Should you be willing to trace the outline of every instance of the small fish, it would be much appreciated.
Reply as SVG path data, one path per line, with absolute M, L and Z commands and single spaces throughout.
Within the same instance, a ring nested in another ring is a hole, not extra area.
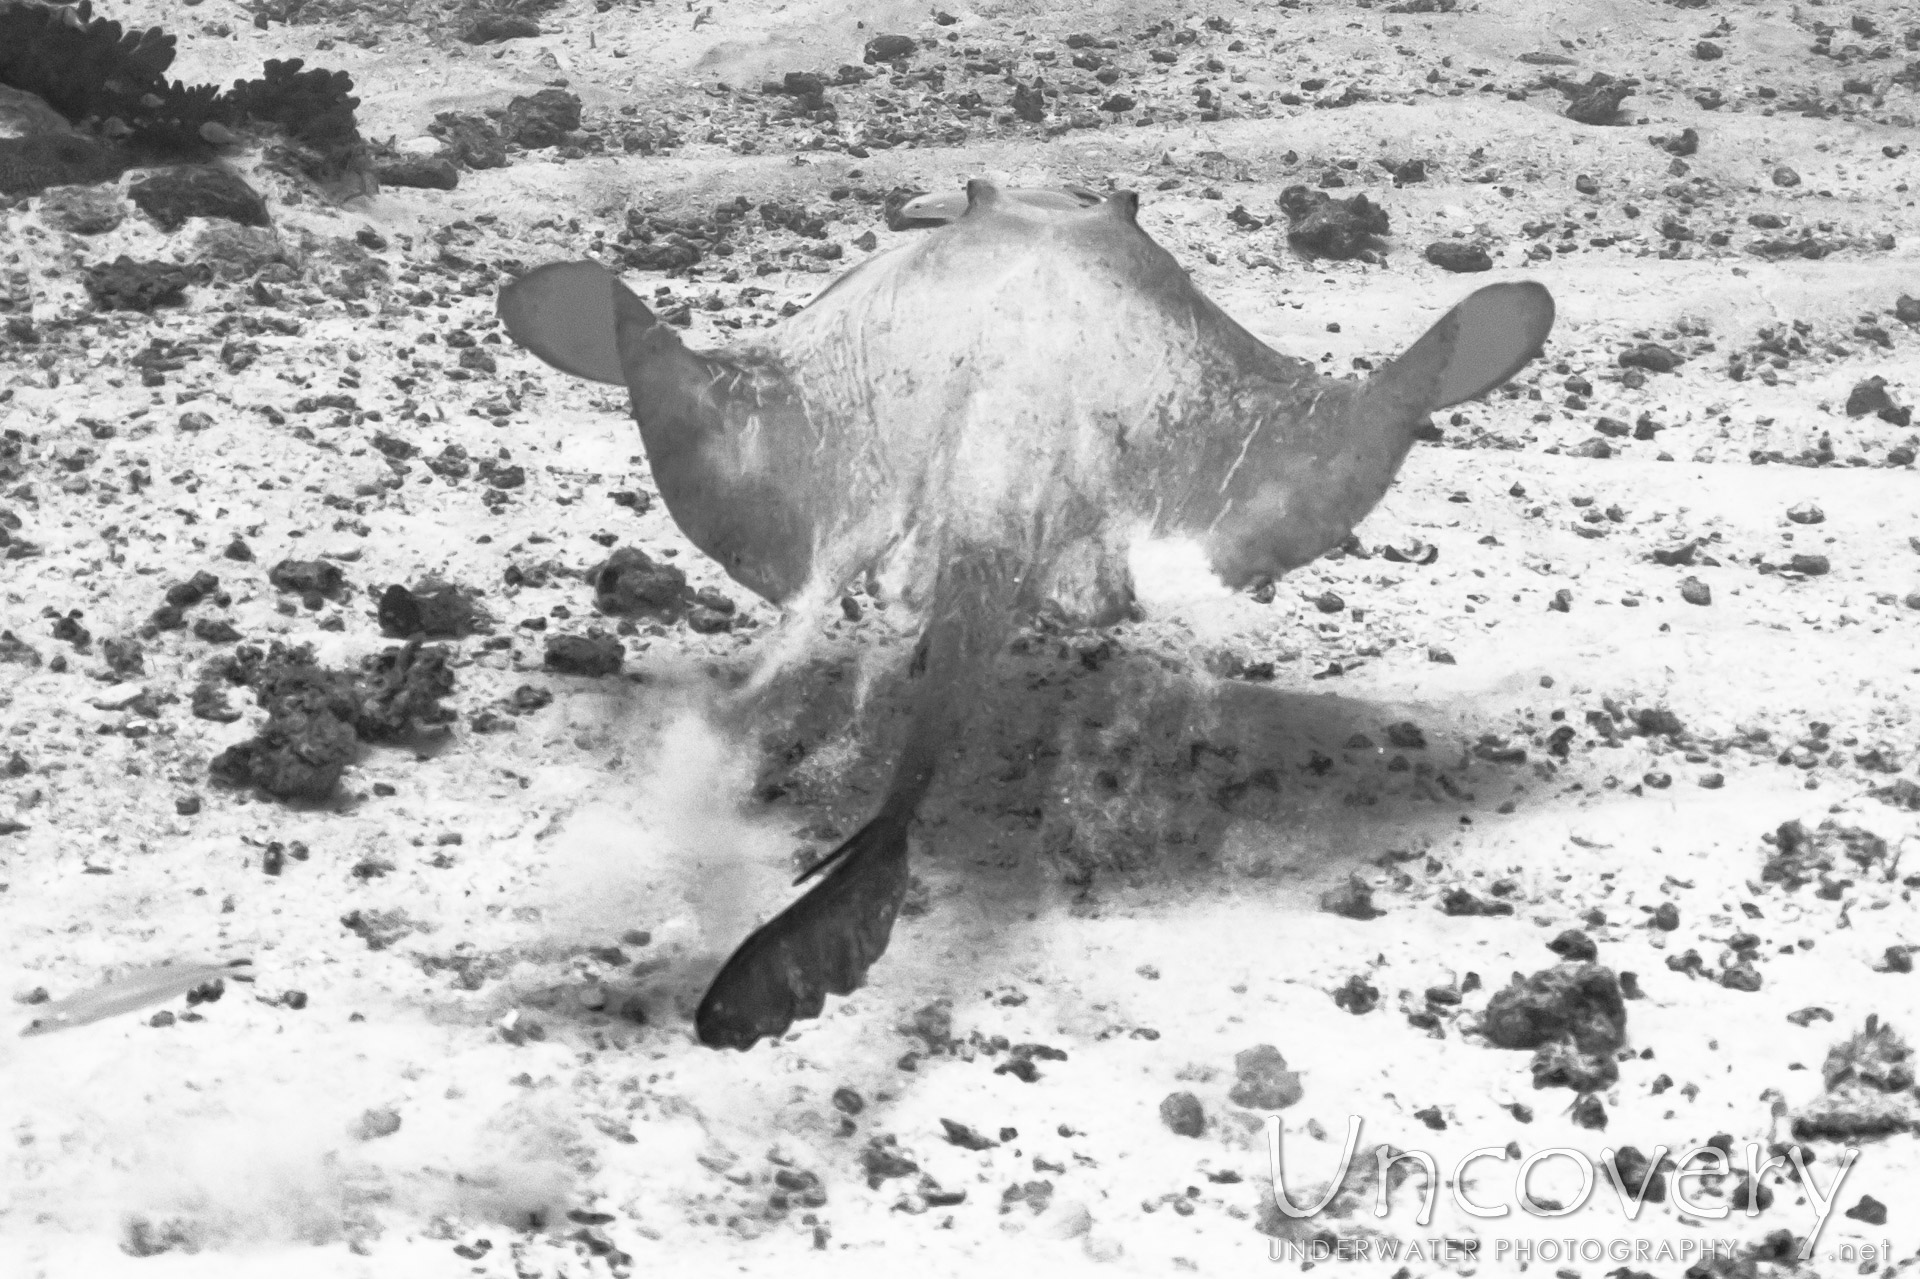
M 251 959 L 239 959 L 222 963 L 152 965 L 135 969 L 108 983 L 44 1005 L 36 1017 L 19 1032 L 23 1036 L 44 1035 L 131 1012 L 176 998 L 215 980 L 228 978 L 251 981 Z

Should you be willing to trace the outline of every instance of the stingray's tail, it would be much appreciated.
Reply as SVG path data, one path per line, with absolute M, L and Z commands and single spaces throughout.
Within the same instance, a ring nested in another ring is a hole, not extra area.
M 753 933 L 732 955 L 711 984 L 696 1014 L 697 1037 L 707 1046 L 747 1049 L 760 1038 L 782 1035 L 795 1020 L 819 1016 L 827 993 L 845 996 L 861 986 L 871 965 L 884 953 L 908 884 L 908 830 L 914 814 L 884 811 L 805 875 L 832 866 L 809 891 Z
M 825 873 L 804 895 L 755 932 L 732 955 L 714 979 L 695 1016 L 698 1038 L 708 1046 L 747 1049 L 761 1038 L 783 1035 L 795 1020 L 819 1016 L 827 993 L 845 995 L 862 986 L 868 970 L 885 951 L 908 885 L 908 831 L 944 755 L 952 751 L 985 675 L 1010 630 L 1021 581 L 1017 558 L 1002 549 L 954 553 L 942 564 L 922 642 L 912 667 L 919 682 L 910 729 L 879 815 L 799 878 L 799 883 Z

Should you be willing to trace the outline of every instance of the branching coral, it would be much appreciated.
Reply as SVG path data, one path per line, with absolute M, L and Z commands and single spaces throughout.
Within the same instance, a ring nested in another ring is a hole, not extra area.
M 359 141 L 354 112 L 360 101 L 350 95 L 354 82 L 346 72 L 318 69 L 304 70 L 302 59 L 267 60 L 263 78 L 236 82 L 226 98 L 240 114 L 257 122 L 276 124 L 298 140 L 325 147 Z
M 136 33 L 126 32 L 118 22 L 93 18 L 91 0 L 82 0 L 75 6 L 54 6 L 23 0 L 0 2 L 0 82 L 34 93 L 72 120 L 116 117 L 127 120 L 144 112 L 141 99 L 165 86 L 164 72 L 172 65 L 176 41 L 156 28 Z
M 208 125 L 234 127 L 251 122 L 278 126 L 292 138 L 336 160 L 362 147 L 353 116 L 359 100 L 351 96 L 352 80 L 346 73 L 304 69 L 300 60 L 268 61 L 262 78 L 237 81 L 226 94 L 213 85 L 191 86 L 164 78 L 175 57 L 176 39 L 157 28 L 131 33 L 115 21 L 94 17 L 91 0 L 57 6 L 37 0 L 0 0 L 0 82 L 36 94 L 73 122 L 118 120 L 134 148 L 165 154 L 202 154 L 210 143 Z

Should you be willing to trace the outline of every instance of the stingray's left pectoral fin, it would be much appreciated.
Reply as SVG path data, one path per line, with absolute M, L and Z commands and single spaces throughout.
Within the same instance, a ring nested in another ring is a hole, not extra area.
M 729 959 L 712 982 L 696 1013 L 696 1030 L 702 1044 L 746 1050 L 761 1038 L 782 1036 L 796 1020 L 819 1016 L 826 994 L 847 995 L 862 986 L 868 969 L 885 951 L 908 884 L 907 831 L 912 814 L 877 816 L 824 861 L 832 867 L 809 891 L 752 934 Z
M 501 289 L 497 310 L 510 336 L 520 345 L 554 367 L 578 377 L 620 386 L 626 382 L 617 346 L 616 302 L 626 304 L 617 309 L 646 308 L 607 269 L 589 260 L 548 264 L 531 270 Z
M 1424 412 L 1470 400 L 1502 385 L 1541 352 L 1556 315 L 1552 295 L 1539 283 L 1525 281 L 1491 285 L 1478 290 L 1453 308 L 1382 374 L 1386 379 L 1405 385 L 1408 400 L 1424 403 Z

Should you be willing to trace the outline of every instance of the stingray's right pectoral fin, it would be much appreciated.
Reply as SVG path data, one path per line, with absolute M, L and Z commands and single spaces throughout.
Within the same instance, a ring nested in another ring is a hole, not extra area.
M 618 348 L 616 315 L 631 317 L 635 308 L 652 322 L 645 305 L 602 266 L 589 260 L 548 264 L 530 271 L 501 290 L 497 310 L 510 336 L 523 347 L 556 368 L 582 378 L 617 385 L 627 384 Z
M 810 890 L 744 941 L 714 978 L 696 1013 L 696 1030 L 702 1044 L 746 1050 L 761 1038 L 782 1036 L 796 1020 L 819 1016 L 826 994 L 848 995 L 861 986 L 870 967 L 885 951 L 908 885 L 907 832 L 910 814 L 878 816 L 821 863 L 832 867 Z
M 1495 284 L 1479 289 L 1452 309 L 1385 371 L 1390 381 L 1405 382 L 1411 400 L 1424 401 L 1425 411 L 1447 407 L 1483 394 L 1503 384 L 1540 353 L 1556 316 L 1552 296 L 1544 286 L 1530 281 Z

